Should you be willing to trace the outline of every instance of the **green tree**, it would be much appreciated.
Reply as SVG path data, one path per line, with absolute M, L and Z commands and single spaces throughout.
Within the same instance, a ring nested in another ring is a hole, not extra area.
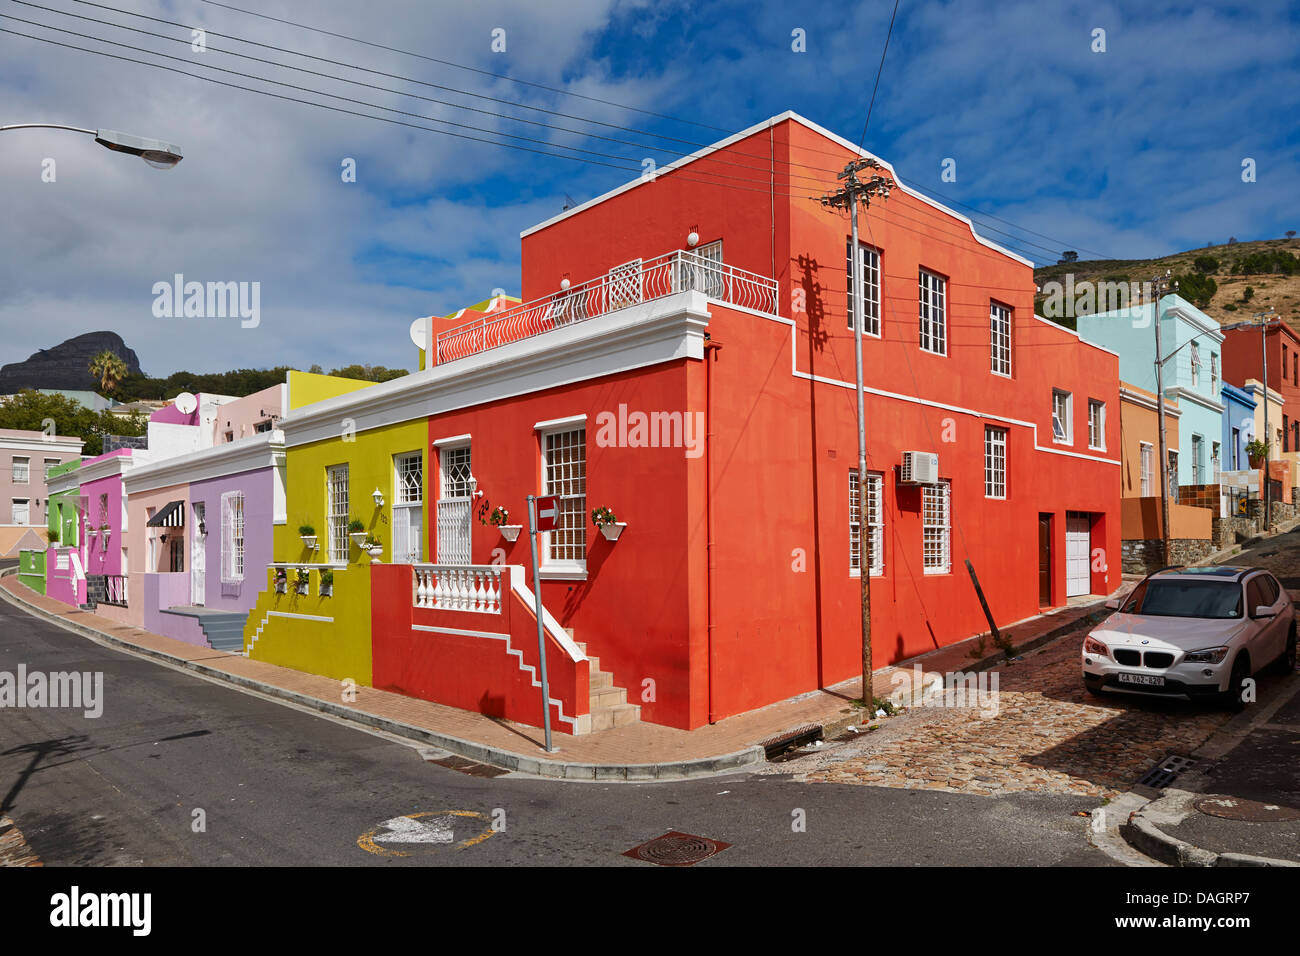
M 1193 263 L 1193 266 L 1197 272 L 1208 275 L 1216 273 L 1219 267 L 1219 261 L 1214 256 L 1197 256 Z
M 21 392 L 0 404 L 0 428 L 45 431 L 47 419 L 53 421 L 55 435 L 80 437 L 84 441 L 82 455 L 93 456 L 102 453 L 104 436 L 109 434 L 135 436 L 147 433 L 147 419 L 139 415 L 124 417 L 115 416 L 105 410 L 96 412 L 63 395 L 43 393 L 28 389 Z
M 112 396 L 119 384 L 128 376 L 128 366 L 122 358 L 110 350 L 104 350 L 93 357 L 88 367 L 90 374 L 99 379 L 103 395 Z
M 1189 273 L 1176 276 L 1179 294 L 1199 308 L 1203 308 L 1207 306 L 1217 291 L 1217 282 L 1210 276 L 1197 273 Z

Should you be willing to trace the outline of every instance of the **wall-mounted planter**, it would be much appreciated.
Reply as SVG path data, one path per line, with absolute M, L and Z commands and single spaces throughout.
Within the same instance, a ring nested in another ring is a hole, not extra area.
M 498 526 L 502 536 L 507 542 L 513 542 L 517 540 L 522 529 L 522 525 L 501 525 Z
M 349 533 L 349 537 L 355 546 L 364 551 L 365 547 L 364 542 L 368 536 L 368 532 L 355 532 Z
M 287 576 L 277 575 L 274 580 L 274 587 L 275 593 L 282 594 L 287 593 Z
M 600 531 L 605 538 L 610 541 L 617 541 L 627 526 L 627 522 L 615 522 L 600 526 Z
M 371 563 L 374 564 L 381 563 L 378 556 L 382 555 L 383 549 L 382 545 L 377 545 L 361 549 L 371 556 Z
M 312 551 L 316 551 L 317 549 L 318 535 L 300 535 L 305 547 Z

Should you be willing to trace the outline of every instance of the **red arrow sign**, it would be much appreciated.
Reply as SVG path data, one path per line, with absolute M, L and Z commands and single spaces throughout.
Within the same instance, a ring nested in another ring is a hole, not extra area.
M 537 519 L 537 531 L 546 532 L 555 530 L 559 526 L 560 514 L 559 497 L 555 495 L 540 496 L 536 499 Z

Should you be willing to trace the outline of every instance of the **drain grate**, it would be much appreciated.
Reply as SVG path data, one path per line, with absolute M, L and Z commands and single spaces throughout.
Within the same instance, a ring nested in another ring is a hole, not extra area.
M 670 830 L 665 834 L 624 852 L 622 855 L 661 866 L 689 866 L 715 855 L 732 844 Z
M 1197 758 L 1176 754 L 1169 754 L 1155 765 L 1142 777 L 1137 781 L 1137 785 L 1158 789 L 1165 789 L 1180 776 L 1198 763 Z
M 1300 821 L 1300 809 L 1292 807 L 1226 796 L 1208 796 L 1201 798 L 1194 803 L 1195 808 L 1202 813 L 1227 820 L 1261 823 Z
M 805 724 L 778 734 L 759 742 L 759 746 L 764 747 L 766 759 L 770 760 L 781 754 L 804 746 L 822 738 L 822 729 L 820 725 L 814 724 Z
M 438 759 L 432 759 L 426 758 L 427 762 L 441 766 L 471 776 L 493 778 L 510 772 L 507 770 L 489 765 L 483 764 L 455 755 Z

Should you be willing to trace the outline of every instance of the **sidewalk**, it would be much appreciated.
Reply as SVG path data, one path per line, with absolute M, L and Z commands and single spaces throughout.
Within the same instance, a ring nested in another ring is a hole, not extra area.
M 32 613 L 64 625 L 85 636 L 275 698 L 441 748 L 471 760 L 533 775 L 588 780 L 638 780 L 675 779 L 731 772 L 764 763 L 767 751 L 790 737 L 806 740 L 835 736 L 847 725 L 865 723 L 862 710 L 851 705 L 862 689 L 859 677 L 689 732 L 643 722 L 579 737 L 553 732 L 557 753 L 545 754 L 542 729 L 368 687 L 357 687 L 355 702 L 343 701 L 339 681 L 172 639 L 74 608 L 33 592 L 8 573 L 0 579 L 0 597 Z M 984 656 L 977 660 L 970 653 L 977 643 L 974 638 L 873 673 L 873 695 L 884 698 L 894 690 L 893 675 L 919 664 L 926 672 L 973 671 L 994 665 L 1005 656 L 987 640 Z M 1089 626 L 1107 614 L 1100 598 L 1024 621 L 1002 631 L 1018 649 L 1033 647 Z

